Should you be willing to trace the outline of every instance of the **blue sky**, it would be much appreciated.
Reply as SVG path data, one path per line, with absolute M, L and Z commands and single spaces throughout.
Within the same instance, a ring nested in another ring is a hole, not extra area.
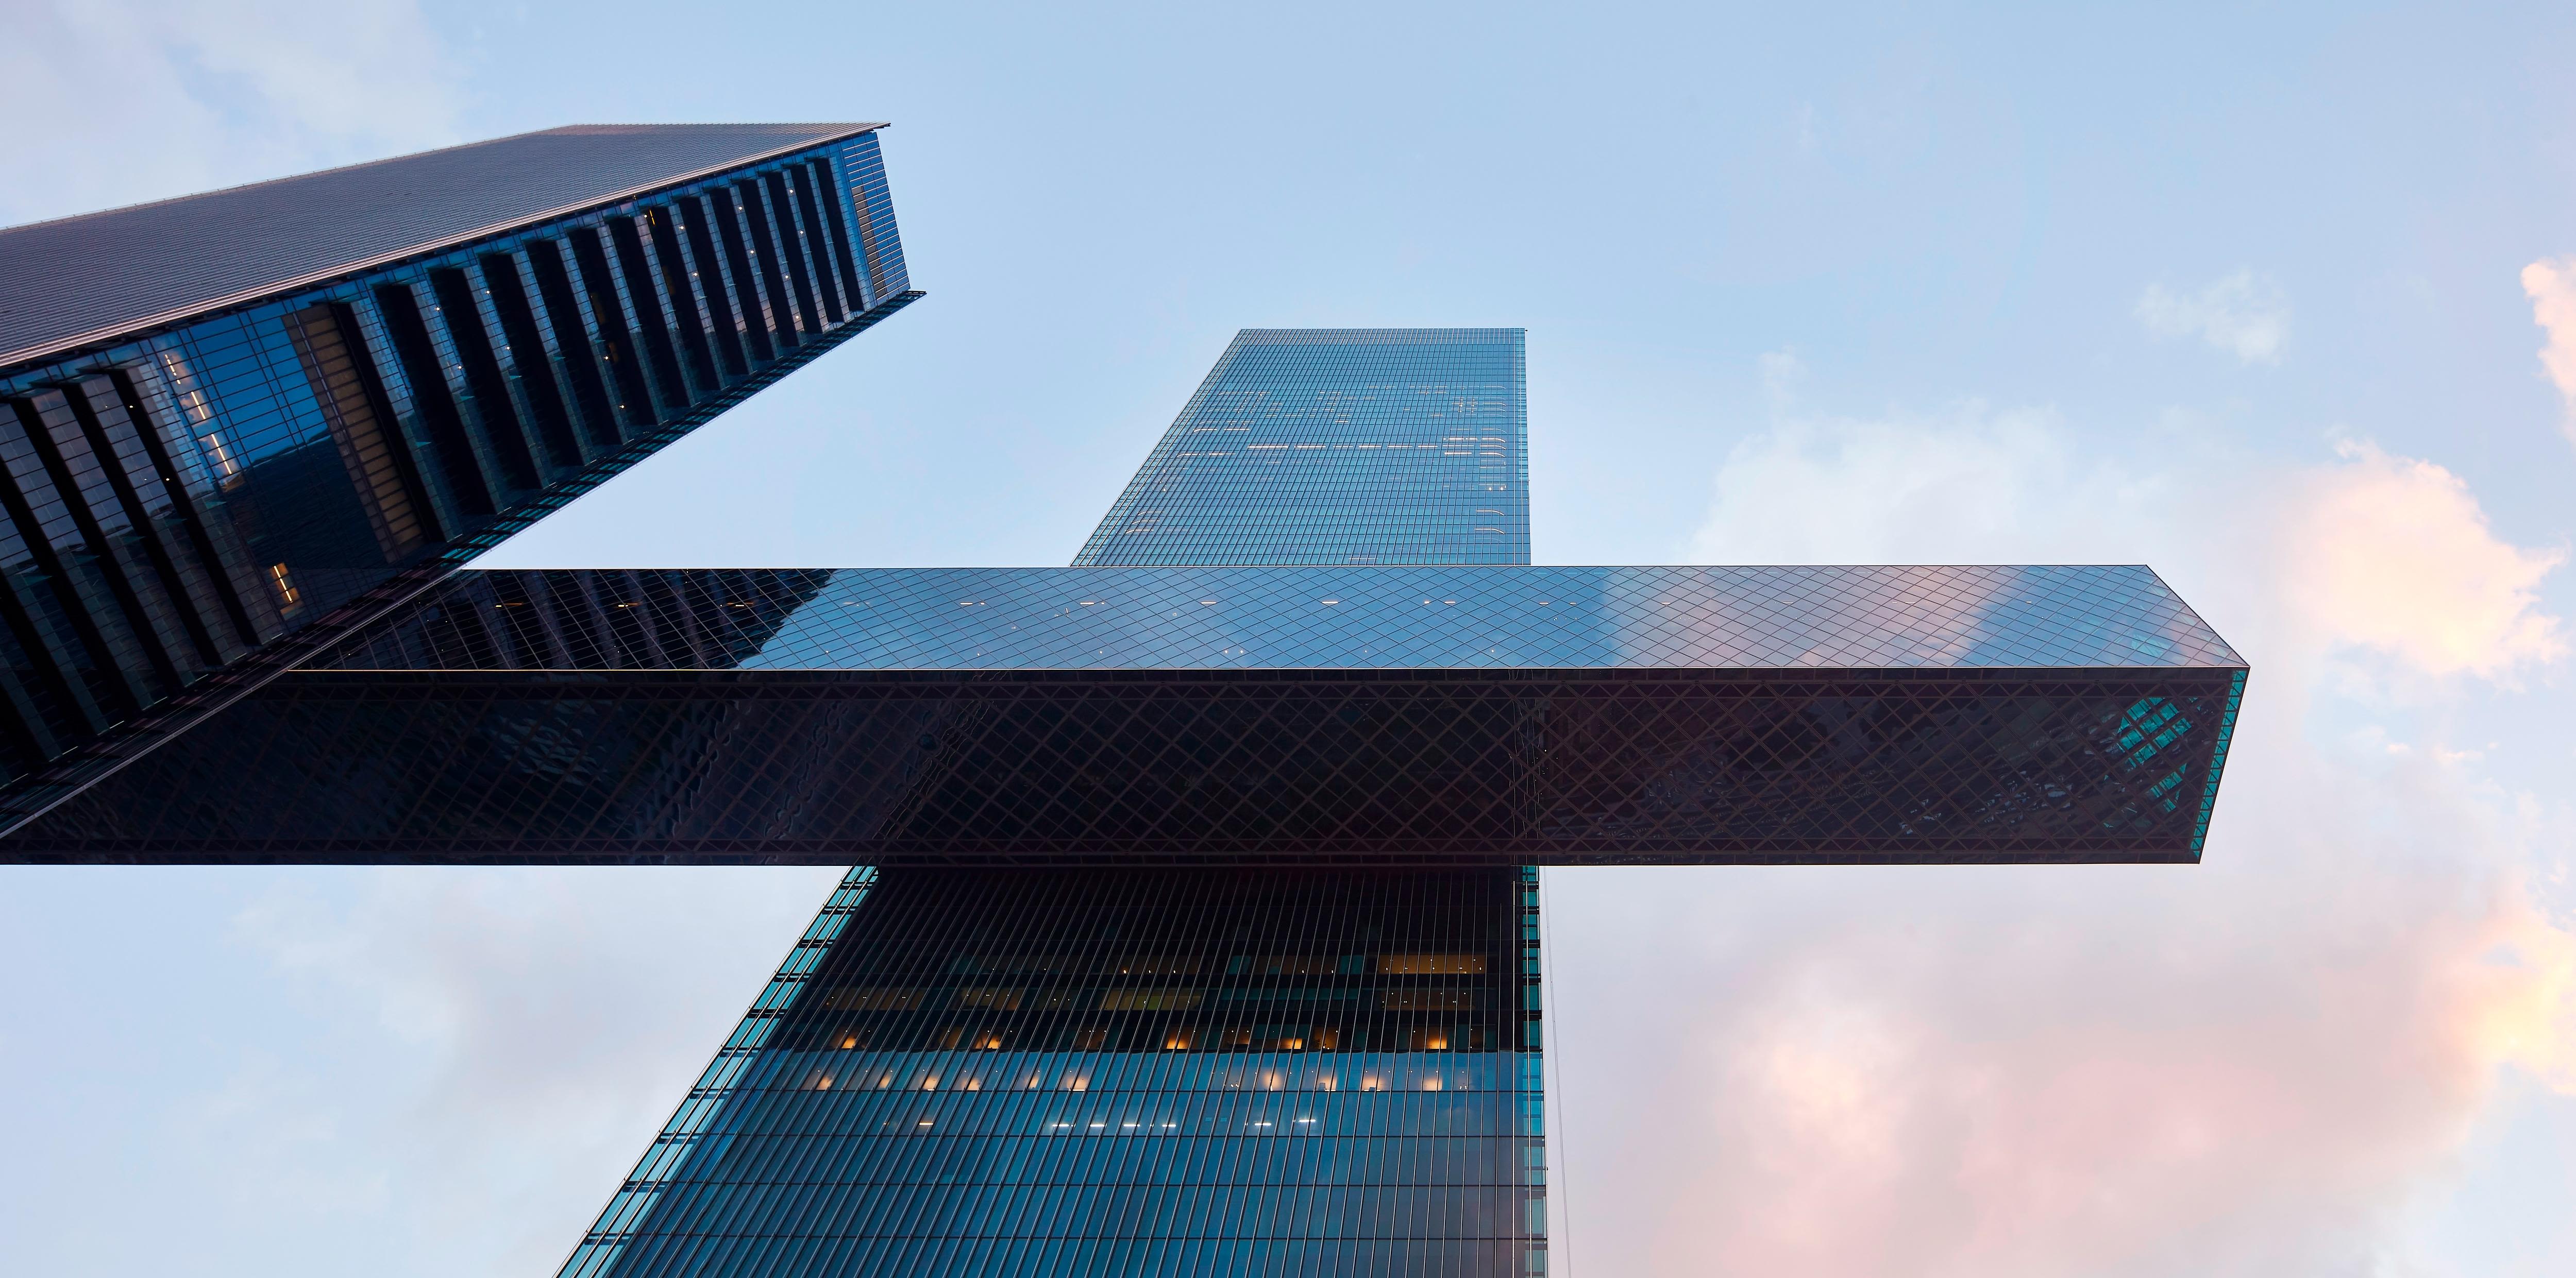
M 775 5 L 736 18 L 704 6 L 8 0 L 0 51 L 0 222 L 29 220 L 479 137 L 586 120 L 879 119 L 920 304 L 520 538 L 495 563 L 924 565 L 1064 563 L 1236 327 L 1506 324 L 1528 328 L 1535 544 L 1541 562 L 2150 561 L 2255 663 L 2252 695 L 2205 864 L 2192 869 L 1618 870 L 1551 875 L 1560 1263 L 1582 1273 L 2555 1275 L 2576 1267 L 2576 845 L 2566 558 L 2576 526 L 2576 11 L 2562 6 L 1339 6 L 1119 9 Z M 827 888 L 830 871 L 9 869 L 0 883 L 0 1083 L 25 1100 L 0 1169 L 0 1243 L 26 1273 L 342 1273 L 549 1271 Z

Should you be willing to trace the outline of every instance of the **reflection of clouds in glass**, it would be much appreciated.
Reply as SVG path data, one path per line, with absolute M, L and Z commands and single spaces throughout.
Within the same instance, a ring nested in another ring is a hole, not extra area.
M 2237 665 L 2237 655 L 2147 569 L 2135 566 L 1861 567 L 1613 569 L 1602 607 L 1615 621 L 1618 666 L 1797 668 L 2005 668 L 2031 666 Z
M 2209 666 L 2242 664 L 2234 651 L 2143 566 L 1540 567 L 840 570 L 743 668 L 876 669 L 1944 668 Z

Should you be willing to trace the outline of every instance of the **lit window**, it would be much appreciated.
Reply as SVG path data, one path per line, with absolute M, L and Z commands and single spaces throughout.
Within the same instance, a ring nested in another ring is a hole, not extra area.
M 1377 971 L 1382 974 L 1483 974 L 1486 970 L 1486 956 L 1479 954 L 1383 954 L 1377 957 Z

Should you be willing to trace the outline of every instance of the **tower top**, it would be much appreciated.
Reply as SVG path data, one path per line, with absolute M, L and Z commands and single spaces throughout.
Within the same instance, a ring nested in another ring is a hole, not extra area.
M 1526 438 L 1525 331 L 1517 328 L 1245 329 L 1238 333 L 1074 560 L 1076 566 L 1529 564 L 1530 558 Z

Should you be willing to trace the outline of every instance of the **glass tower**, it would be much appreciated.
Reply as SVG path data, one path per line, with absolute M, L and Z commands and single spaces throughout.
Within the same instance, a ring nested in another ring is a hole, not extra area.
M 1546 1272 L 1538 871 L 1512 869 L 1026 870 L 859 869 L 847 879 L 771 985 L 779 1016 L 755 1008 L 564 1267 L 565 1276 L 755 1273 L 951 1275 L 1537 1275 Z M 1243 330 L 1075 559 L 1075 565 L 1528 564 L 1523 331 L 1487 330 Z
M 301 659 L 309 641 L 363 620 L 920 296 L 909 288 L 874 124 L 586 126 L 557 129 L 0 231 L 0 617 L 0 826 L 15 824 L 133 756 L 227 695 Z

